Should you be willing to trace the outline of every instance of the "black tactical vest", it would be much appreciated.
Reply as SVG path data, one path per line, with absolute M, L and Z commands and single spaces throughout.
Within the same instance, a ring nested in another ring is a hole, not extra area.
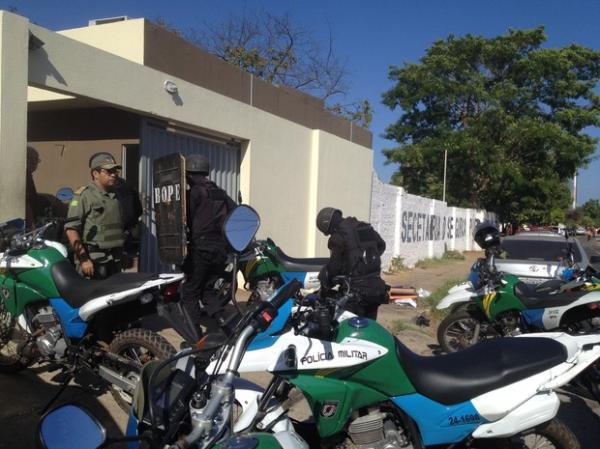
M 228 213 L 235 205 L 235 204 L 223 189 L 219 188 L 215 183 L 207 179 L 203 179 L 191 188 L 190 193 L 190 207 L 196 209 L 190 210 L 192 240 L 204 237 L 213 237 L 218 240 L 221 236 L 223 223 Z
M 353 217 L 348 217 L 341 221 L 336 230 L 344 239 L 344 268 L 343 272 L 352 277 L 358 277 L 377 273 L 379 275 L 381 265 L 380 252 L 378 248 L 378 235 L 371 225 L 360 221 Z

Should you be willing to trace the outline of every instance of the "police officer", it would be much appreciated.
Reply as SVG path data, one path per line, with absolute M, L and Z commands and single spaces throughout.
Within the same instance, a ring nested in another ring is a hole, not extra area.
M 209 161 L 205 156 L 197 154 L 186 156 L 186 174 L 188 185 L 187 220 L 189 231 L 188 253 L 182 268 L 186 276 L 182 289 L 182 301 L 195 325 L 197 330 L 200 331 L 201 310 L 199 302 L 201 298 L 207 314 L 218 321 L 222 325 L 225 320 L 223 306 L 218 297 L 205 294 L 204 289 L 211 276 L 222 275 L 225 269 L 227 256 L 227 244 L 222 234 L 223 222 L 229 211 L 236 207 L 234 202 L 225 191 L 207 178 L 209 171 Z
M 328 289 L 332 287 L 332 281 L 335 276 L 341 275 L 349 277 L 350 289 L 357 297 L 356 301 L 346 303 L 346 309 L 360 316 L 376 319 L 378 306 L 388 302 L 387 286 L 380 276 L 381 266 L 380 257 L 385 250 L 385 243 L 378 233 L 368 224 L 351 217 L 344 218 L 341 211 L 327 206 L 319 212 L 317 218 L 317 227 L 324 235 L 329 236 L 328 245 L 331 254 L 328 262 L 319 273 L 319 279 L 323 288 Z
M 75 256 L 75 261 L 78 271 L 89 278 L 102 279 L 121 271 L 121 259 L 124 240 L 122 219 L 118 201 L 111 189 L 115 185 L 121 166 L 116 163 L 112 155 L 108 153 L 96 153 L 90 159 L 89 163 L 92 181 L 87 185 L 77 190 L 70 204 L 65 228 L 68 239 Z

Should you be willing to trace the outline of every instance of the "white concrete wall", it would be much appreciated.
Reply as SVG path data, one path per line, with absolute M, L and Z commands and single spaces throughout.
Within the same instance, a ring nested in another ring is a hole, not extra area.
M 25 218 L 26 153 L 27 133 L 27 72 L 28 50 L 28 23 L 26 19 L 12 14 L 0 11 L 0 223 L 15 218 Z
M 423 259 L 442 256 L 445 250 L 463 251 L 480 249 L 472 239 L 472 231 L 478 220 L 496 220 L 495 214 L 480 210 L 450 207 L 444 202 L 409 194 L 401 187 L 384 184 L 374 174 L 372 188 L 371 223 L 386 242 L 387 248 L 382 260 L 383 266 L 388 269 L 393 258 L 399 256 L 403 259 L 404 265 L 411 267 L 418 261 Z
M 28 70 L 30 86 L 65 94 L 96 100 L 144 115 L 170 121 L 183 126 L 188 125 L 243 141 L 240 184 L 244 200 L 256 208 L 263 219 L 259 237 L 270 236 L 290 255 L 298 257 L 326 254 L 325 241 L 315 234 L 315 217 L 321 205 L 341 207 L 346 214 L 365 219 L 369 217 L 371 188 L 372 150 L 321 131 L 310 129 L 246 104 L 126 59 L 134 59 L 135 54 L 118 56 L 30 23 L 30 31 L 45 43 L 43 47 L 29 52 L 29 65 L 26 60 L 16 68 L 24 84 Z M 178 86 L 178 98 L 174 98 L 165 91 L 163 84 L 168 78 Z M 86 41 L 88 28 L 66 33 Z M 140 37 L 137 21 L 132 21 L 132 35 Z M 0 179 L 9 168 L 0 166 Z M 14 21 L 18 16 L 8 14 Z

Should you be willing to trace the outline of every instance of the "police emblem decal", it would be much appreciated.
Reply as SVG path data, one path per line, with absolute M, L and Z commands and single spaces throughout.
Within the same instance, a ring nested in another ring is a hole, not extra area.
M 339 401 L 325 401 L 321 410 L 321 416 L 328 418 L 332 417 L 336 414 L 339 403 Z

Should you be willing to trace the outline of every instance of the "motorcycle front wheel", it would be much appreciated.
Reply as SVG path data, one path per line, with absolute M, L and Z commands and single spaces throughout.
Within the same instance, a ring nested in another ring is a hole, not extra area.
M 438 328 L 437 335 L 438 342 L 444 352 L 449 353 L 458 351 L 474 345 L 479 342 L 489 338 L 495 338 L 500 336 L 490 323 L 475 312 L 463 309 L 461 309 L 449 314 L 440 324 Z
M 142 367 L 147 363 L 153 360 L 163 360 L 172 357 L 176 352 L 175 348 L 162 336 L 154 332 L 147 329 L 135 328 L 117 334 L 110 344 L 108 350 L 110 352 L 129 359 L 137 364 L 140 369 L 126 373 L 125 376 L 130 380 L 137 382 L 139 380 Z M 133 395 L 111 384 L 110 390 L 115 400 L 121 409 L 128 413 L 133 400 Z
M 534 428 L 529 431 L 508 438 L 484 441 L 480 440 L 470 447 L 473 449 L 580 449 L 580 444 L 577 438 L 569 428 L 559 420 L 555 418 Z

